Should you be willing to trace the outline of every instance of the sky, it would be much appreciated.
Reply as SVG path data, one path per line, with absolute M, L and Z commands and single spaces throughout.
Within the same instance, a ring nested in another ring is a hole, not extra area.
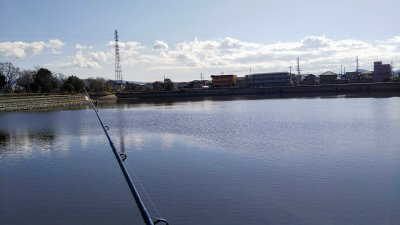
M 114 30 L 119 30 L 121 61 L 124 80 L 145 82 L 162 80 L 164 76 L 176 81 L 187 81 L 200 78 L 201 74 L 206 78 L 213 74 L 230 74 L 245 75 L 251 73 L 290 71 L 289 67 L 295 70 L 297 57 L 300 57 L 301 72 L 318 74 L 329 70 L 338 73 L 342 65 L 349 71 L 355 71 L 355 58 L 359 57 L 361 68 L 371 70 L 374 61 L 392 62 L 395 69 L 400 68 L 400 1 L 396 0 L 278 0 L 131 0 L 116 1 L 96 0 L 71 0 L 67 1 L 55 0 L 0 0 L 0 62 L 8 61 L 23 69 L 45 67 L 55 72 L 67 75 L 76 75 L 82 78 L 99 77 L 114 79 Z

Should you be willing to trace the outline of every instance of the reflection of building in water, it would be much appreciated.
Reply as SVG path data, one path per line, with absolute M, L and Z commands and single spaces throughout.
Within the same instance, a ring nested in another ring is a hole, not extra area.
M 138 134 L 131 134 L 128 139 L 129 140 L 129 144 L 130 148 L 133 148 L 130 150 L 142 150 L 143 148 L 144 143 L 143 136 L 144 135 Z
M 89 137 L 85 132 L 84 134 L 81 134 L 79 135 L 81 147 L 84 151 L 88 146 L 89 142 Z
M 172 148 L 173 143 L 174 139 L 174 135 L 169 133 L 165 133 L 161 134 L 161 145 L 163 150 Z

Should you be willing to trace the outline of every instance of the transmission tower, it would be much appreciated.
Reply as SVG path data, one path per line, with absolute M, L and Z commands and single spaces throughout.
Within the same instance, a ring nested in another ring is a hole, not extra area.
M 297 71 L 298 75 L 301 75 L 300 64 L 300 59 L 301 58 L 297 57 Z
M 115 82 L 118 84 L 122 84 L 122 79 L 123 81 L 122 74 L 122 70 L 120 62 L 119 44 L 118 43 L 119 39 L 118 32 L 119 31 L 115 30 Z

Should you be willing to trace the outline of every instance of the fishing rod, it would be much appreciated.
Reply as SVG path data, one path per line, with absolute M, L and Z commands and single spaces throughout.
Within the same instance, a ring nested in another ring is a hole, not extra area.
M 128 172 L 124 164 L 124 162 L 127 157 L 125 153 L 117 151 L 112 141 L 108 132 L 109 127 L 103 123 L 103 122 L 98 112 L 98 110 L 91 99 L 85 88 L 84 90 L 87 96 L 91 106 L 94 110 L 98 119 L 99 122 L 102 127 L 105 134 L 109 142 L 109 144 L 112 150 L 121 170 L 123 174 L 137 205 L 140 211 L 143 220 L 146 225 L 155 225 L 158 223 L 163 223 L 167 225 L 169 225 L 167 220 L 160 218 L 151 217 L 144 204 L 135 186 L 133 181 Z M 156 219 L 153 222 L 152 218 Z

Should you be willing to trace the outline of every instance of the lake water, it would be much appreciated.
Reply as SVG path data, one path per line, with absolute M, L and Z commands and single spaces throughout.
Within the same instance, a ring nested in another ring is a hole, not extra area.
M 99 105 L 101 117 L 110 127 L 109 132 L 117 148 L 124 150 L 128 156 L 127 167 L 144 188 L 139 190 L 151 214 L 157 217 L 158 211 L 153 208 L 148 195 L 160 213 L 173 225 L 258 225 L 262 224 L 347 225 L 400 224 L 400 97 L 376 98 L 344 98 L 336 96 L 331 98 L 255 99 L 232 99 L 170 102 L 166 103 L 126 103 Z M 81 109 L 47 112 L 0 113 L 0 225 L 80 225 L 143 224 L 139 213 L 93 110 L 85 107 Z

